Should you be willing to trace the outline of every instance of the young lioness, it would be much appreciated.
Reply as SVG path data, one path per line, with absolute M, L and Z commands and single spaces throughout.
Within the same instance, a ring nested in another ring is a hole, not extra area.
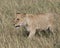
M 49 13 L 41 14 L 24 14 L 20 13 L 22 14 L 16 14 L 15 23 L 15 27 L 25 26 L 26 28 L 30 33 L 28 37 L 29 38 L 33 37 L 35 35 L 36 31 L 36 29 L 40 29 L 40 31 L 45 30 L 47 30 L 49 27 L 49 29 L 52 33 L 54 30 L 54 18 L 53 14 Z M 26 25 L 27 25 L 27 26 L 26 27 Z

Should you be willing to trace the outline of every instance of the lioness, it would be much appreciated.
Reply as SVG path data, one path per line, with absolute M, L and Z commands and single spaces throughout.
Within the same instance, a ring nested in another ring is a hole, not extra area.
M 36 31 L 36 29 L 40 29 L 42 31 L 43 30 L 47 30 L 49 27 L 49 29 L 52 33 L 54 30 L 54 18 L 53 14 L 49 13 L 42 14 L 44 13 L 40 14 L 24 14 L 20 13 L 22 14 L 17 13 L 16 15 L 15 22 L 15 27 L 25 26 L 28 32 L 29 30 L 30 33 L 28 37 L 29 38 L 33 37 L 35 35 Z M 27 25 L 27 26 L 26 27 L 26 25 Z

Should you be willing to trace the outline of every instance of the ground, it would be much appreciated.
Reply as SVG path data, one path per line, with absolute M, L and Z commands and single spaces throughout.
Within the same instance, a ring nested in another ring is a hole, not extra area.
M 60 0 L 0 0 L 0 48 L 60 48 Z M 17 12 L 18 13 L 29 13 L 33 14 L 40 13 L 45 13 L 48 12 L 54 13 L 58 14 L 55 16 L 56 20 L 56 27 L 57 25 L 54 37 L 51 33 L 50 36 L 48 32 L 47 34 L 45 33 L 39 33 L 40 36 L 39 37 L 37 33 L 37 37 L 36 35 L 32 40 L 29 40 L 25 37 L 27 36 L 22 34 L 27 31 L 24 29 L 26 28 L 21 27 L 18 29 L 16 29 L 13 25 L 13 20 Z M 50 37 L 47 37 L 48 36 Z

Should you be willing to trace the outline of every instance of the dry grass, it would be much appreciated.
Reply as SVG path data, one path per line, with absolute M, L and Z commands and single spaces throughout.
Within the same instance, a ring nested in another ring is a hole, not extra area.
M 60 48 L 60 0 L 0 0 L 0 48 Z M 19 13 L 17 12 L 24 13 L 33 13 L 31 14 L 38 13 L 43 13 L 50 12 L 58 14 L 58 15 L 55 16 L 56 22 L 56 29 L 57 29 L 54 34 L 55 35 L 50 34 L 50 36 L 48 32 L 48 34 L 43 33 L 45 34 L 42 33 L 41 34 L 40 32 L 41 36 L 36 36 L 31 40 L 29 40 L 26 38 L 27 37 L 22 34 L 25 32 L 26 32 L 24 28 L 22 27 L 18 29 L 16 29 L 13 25 L 13 18 L 14 18 L 16 13 Z

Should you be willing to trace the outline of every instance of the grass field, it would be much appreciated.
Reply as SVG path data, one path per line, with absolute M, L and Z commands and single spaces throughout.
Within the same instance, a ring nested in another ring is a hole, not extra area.
M 0 0 L 0 48 L 60 48 L 60 0 Z M 50 36 L 48 32 L 48 34 L 44 33 L 40 33 L 41 36 L 38 36 L 38 34 L 35 36 L 34 36 L 32 40 L 28 40 L 26 34 L 24 37 L 23 33 L 26 32 L 25 28 L 22 27 L 18 29 L 15 28 L 13 24 L 14 24 L 13 20 L 17 12 L 18 13 L 28 13 L 32 14 L 41 13 L 47 13 L 48 12 L 54 13 L 58 14 L 55 16 L 56 22 L 56 29 L 57 29 L 54 34 L 54 35 L 51 34 Z

